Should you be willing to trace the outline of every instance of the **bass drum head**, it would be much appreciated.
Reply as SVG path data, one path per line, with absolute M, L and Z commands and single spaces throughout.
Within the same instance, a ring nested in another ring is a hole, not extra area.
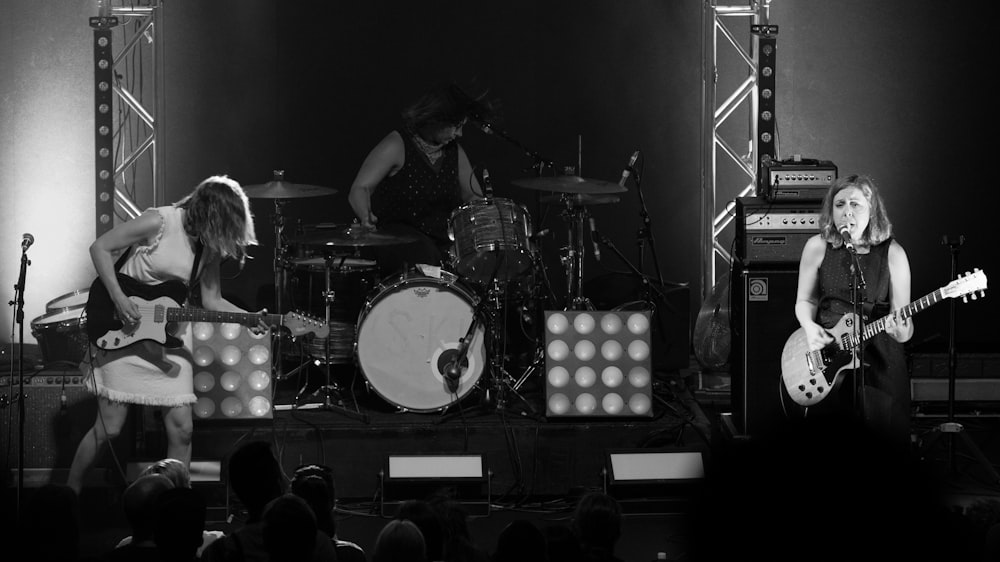
M 450 392 L 444 373 L 447 367 L 457 356 L 461 338 L 465 336 L 472 323 L 476 301 L 471 292 L 462 286 L 454 274 L 442 271 L 440 278 L 409 274 L 397 277 L 390 284 L 383 284 L 377 294 L 369 300 L 359 319 L 356 347 L 357 362 L 369 386 L 383 399 L 406 411 L 423 412 L 439 411 L 462 399 L 476 386 L 485 366 L 485 330 L 481 322 L 477 325 L 463 363 L 462 373 L 456 392 Z

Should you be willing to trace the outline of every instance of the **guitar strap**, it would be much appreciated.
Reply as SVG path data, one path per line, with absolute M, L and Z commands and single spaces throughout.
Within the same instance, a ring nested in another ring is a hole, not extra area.
M 203 253 L 203 244 L 200 239 L 196 244 L 195 255 L 191 272 L 189 277 L 187 302 L 191 302 L 195 300 L 195 295 L 192 293 L 195 286 L 196 277 L 198 273 L 199 264 Z

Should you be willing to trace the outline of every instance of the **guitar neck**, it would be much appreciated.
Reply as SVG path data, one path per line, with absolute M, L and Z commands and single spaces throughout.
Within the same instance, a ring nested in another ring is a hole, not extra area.
M 938 289 L 905 306 L 898 311 L 897 316 L 900 319 L 907 319 L 924 310 L 940 302 L 946 298 L 943 289 Z M 860 341 L 856 341 L 852 338 L 852 346 L 856 347 L 857 345 L 866 341 L 885 331 L 887 320 L 893 315 L 891 314 L 882 317 L 870 323 L 864 325 L 862 332 L 860 335 Z
M 275 314 L 261 314 L 241 312 L 215 311 L 193 308 L 182 308 L 172 307 L 167 309 L 166 314 L 167 322 L 181 322 L 185 321 L 192 322 L 235 323 L 250 326 L 257 325 L 261 318 L 270 326 L 281 324 L 282 316 Z

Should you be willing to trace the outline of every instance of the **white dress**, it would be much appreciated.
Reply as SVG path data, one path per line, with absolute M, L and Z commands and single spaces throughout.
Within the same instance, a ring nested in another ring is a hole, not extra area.
M 193 386 L 193 373 L 191 353 L 192 344 L 190 323 L 177 323 L 176 333 L 172 332 L 185 343 L 181 348 L 169 349 L 156 342 L 143 341 L 118 350 L 107 351 L 91 346 L 90 354 L 81 364 L 89 391 L 116 402 L 162 406 L 176 406 L 192 404 L 196 401 Z M 121 272 L 143 283 L 155 284 L 171 280 L 179 280 L 186 284 L 189 280 L 194 259 L 194 249 L 183 227 L 182 221 L 185 211 L 172 205 L 145 211 L 159 214 L 162 219 L 160 231 L 143 245 L 136 245 L 121 268 Z

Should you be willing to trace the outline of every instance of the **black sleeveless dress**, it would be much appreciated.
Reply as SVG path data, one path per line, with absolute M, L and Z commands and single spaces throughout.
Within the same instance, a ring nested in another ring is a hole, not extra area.
M 853 393 L 860 368 L 844 379 L 830 406 L 819 409 L 821 413 L 835 411 L 842 414 L 862 414 L 866 424 L 884 437 L 904 446 L 909 443 L 910 403 L 909 379 L 903 345 L 884 332 L 872 338 L 862 347 L 864 391 L 860 402 Z M 852 300 L 852 256 L 846 248 L 834 248 L 828 243 L 823 262 L 819 268 L 818 285 L 820 297 L 817 315 L 817 322 L 826 328 L 832 328 L 845 313 L 854 311 Z M 866 286 L 863 296 L 863 313 L 866 322 L 877 320 L 890 312 L 890 272 L 887 260 L 891 239 L 870 248 L 870 253 L 858 255 Z
M 371 200 L 372 211 L 378 219 L 378 229 L 383 232 L 407 235 L 419 238 L 416 243 L 378 249 L 375 254 L 383 273 L 390 274 L 399 271 L 405 263 L 411 266 L 417 263 L 440 265 L 444 263 L 451 242 L 448 237 L 448 224 L 452 211 L 462 204 L 458 175 L 458 144 L 450 141 L 443 149 L 443 155 L 432 165 L 406 130 L 397 130 L 403 140 L 405 153 L 405 165 L 394 175 L 385 177 L 372 193 Z

